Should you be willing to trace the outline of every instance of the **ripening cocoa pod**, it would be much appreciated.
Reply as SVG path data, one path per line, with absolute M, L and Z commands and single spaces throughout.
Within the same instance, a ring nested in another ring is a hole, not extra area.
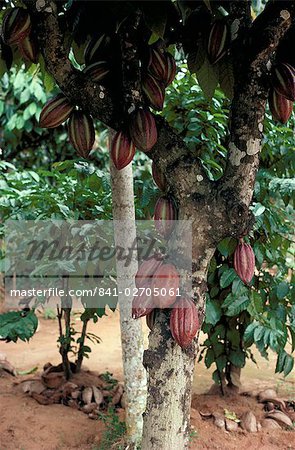
M 157 309 L 154 309 L 146 315 L 146 323 L 151 332 L 154 326 L 157 314 Z
M 197 311 L 196 306 L 192 300 L 185 297 L 181 297 L 174 306 L 170 316 L 170 330 L 173 337 L 180 347 L 186 348 L 190 345 L 196 334 L 199 328 L 199 320 Z
M 164 81 L 166 78 L 166 72 L 167 68 L 166 66 L 167 62 L 166 53 L 163 49 L 156 49 L 152 47 L 150 49 L 148 65 L 148 72 L 153 76 L 159 80 Z
M 273 89 L 271 89 L 269 95 L 269 106 L 273 119 L 283 124 L 285 124 L 289 119 L 292 113 L 293 109 L 293 102 L 291 101 L 279 94 Z
M 171 197 L 161 197 L 156 201 L 154 216 L 155 226 L 159 234 L 166 238 L 171 234 L 175 226 L 175 221 L 177 220 L 178 214 L 177 208 L 174 199 Z
M 137 272 L 135 278 L 135 283 L 137 288 L 141 288 L 142 287 L 149 281 L 151 281 L 151 279 L 156 271 L 161 265 L 163 262 L 163 258 L 159 253 L 155 253 L 154 255 L 145 260 L 140 264 Z
M 59 94 L 47 102 L 43 108 L 40 115 L 39 122 L 39 126 L 42 128 L 54 128 L 60 125 L 67 120 L 73 111 L 74 107 L 63 94 Z
M 153 295 L 153 300 L 156 307 L 161 308 L 168 308 L 175 302 L 179 287 L 179 283 L 180 281 L 178 272 L 176 268 L 173 264 L 167 263 L 160 266 L 153 275 L 151 287 Z
M 130 120 L 129 129 L 131 138 L 135 146 L 139 149 L 143 151 L 148 152 L 155 144 L 157 140 L 157 129 L 154 117 L 153 116 L 148 109 L 138 109 L 130 115 Z
M 101 61 L 110 53 L 110 37 L 104 34 L 100 36 L 95 36 L 90 40 L 85 48 L 84 55 L 85 64 L 88 66 L 92 64 L 93 63 Z
M 234 268 L 236 272 L 240 278 L 245 284 L 249 284 L 253 278 L 255 266 L 255 256 L 252 248 L 249 244 L 245 244 L 241 239 L 235 250 L 234 255 Z
M 295 101 L 295 68 L 289 64 L 285 63 L 281 63 L 274 66 L 272 74 L 272 84 L 277 93 L 288 99 L 288 100 Z
M 222 58 L 228 49 L 229 32 L 228 27 L 224 20 L 216 20 L 212 25 L 210 31 L 208 42 L 208 46 L 207 48 L 209 60 L 213 65 Z
M 19 47 L 20 52 L 24 59 L 31 62 L 35 64 L 38 62 L 39 56 L 39 51 L 37 43 L 34 37 L 33 37 L 29 35 L 23 40 L 18 44 L 18 49 Z
M 84 158 L 87 158 L 89 154 L 93 147 L 95 139 L 95 132 L 93 122 L 91 117 L 82 111 L 78 110 L 74 110 L 69 119 L 68 128 L 68 133 L 69 139 L 71 143 L 76 150 L 78 154 Z
M 153 301 L 153 297 L 151 294 L 151 284 L 150 282 L 141 287 L 145 289 L 143 290 L 138 291 L 136 296 L 134 296 L 132 304 L 132 318 L 136 319 L 145 316 L 150 313 L 151 313 L 155 306 Z
M 31 28 L 31 21 L 30 16 L 27 10 L 23 8 L 17 7 L 9 10 L 7 14 L 5 14 L 2 24 L 2 34 L 4 42 L 9 45 L 17 44 L 23 40 L 29 35 Z
M 148 73 L 147 73 L 142 82 L 142 89 L 145 95 L 145 96 L 149 103 L 152 108 L 159 111 L 163 109 L 163 107 L 165 92 L 164 85 L 158 80 Z
M 121 131 L 116 133 L 113 139 L 110 152 L 111 158 L 117 170 L 121 170 L 125 167 L 132 161 L 135 154 L 135 147 L 133 143 L 129 137 Z
M 166 189 L 166 178 L 164 174 L 158 169 L 153 160 L 152 165 L 152 174 L 154 181 L 157 186 L 161 191 L 165 191 Z
M 176 63 L 174 58 L 168 51 L 166 54 L 166 63 L 165 80 L 165 84 L 167 87 L 170 83 L 171 84 L 175 77 L 177 68 L 176 65 Z
M 104 79 L 105 79 L 108 74 L 110 71 L 106 61 L 100 61 L 85 67 L 83 71 L 84 74 L 88 76 L 95 82 L 100 82 Z
M 167 86 L 172 83 L 172 82 L 175 77 L 176 71 L 176 65 L 174 57 L 168 52 L 162 49 L 150 48 L 150 55 L 148 63 L 148 72 L 155 78 L 164 84 L 164 86 Z

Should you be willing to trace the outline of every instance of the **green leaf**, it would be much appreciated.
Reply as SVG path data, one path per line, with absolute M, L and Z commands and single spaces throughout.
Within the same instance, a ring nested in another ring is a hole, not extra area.
M 237 275 L 234 269 L 232 268 L 231 268 L 226 271 L 222 273 L 220 280 L 220 284 L 221 288 L 225 288 L 229 286 L 237 276 Z
M 216 69 L 210 64 L 207 57 L 206 57 L 202 66 L 197 73 L 197 78 L 201 88 L 205 96 L 210 100 L 211 100 L 217 87 L 218 83 L 218 78 L 216 73 Z
M 15 342 L 19 339 L 24 341 L 28 341 L 32 337 L 36 331 L 38 324 L 38 320 L 34 312 L 32 311 L 27 312 L 23 311 L 14 311 L 6 313 L 0 315 L 0 335 L 2 339 L 13 340 L 11 341 Z
M 223 58 L 218 62 L 219 75 L 218 75 L 220 87 L 224 93 L 230 100 L 233 99 L 234 93 L 234 84 L 233 63 L 231 59 L 232 58 Z
M 205 48 L 204 41 L 200 39 L 196 44 L 196 49 L 189 52 L 187 56 L 187 65 L 189 70 L 191 74 L 197 73 L 201 68 L 205 61 L 207 53 Z
M 228 257 L 229 256 L 233 253 L 235 249 L 237 244 L 237 240 L 233 238 L 229 237 L 224 239 L 219 243 L 217 247 L 219 251 L 224 257 Z
M 239 314 L 243 311 L 246 310 L 250 302 L 250 301 L 249 297 L 245 296 L 241 296 L 241 297 L 236 298 L 229 306 L 227 310 L 227 315 L 231 317 Z
M 219 320 L 221 316 L 221 309 L 220 304 L 219 302 L 215 300 L 207 299 L 206 306 L 206 311 L 205 322 L 209 324 L 215 325 Z
M 284 282 L 280 282 L 282 283 L 279 283 L 276 289 L 276 291 L 278 299 L 282 300 L 283 299 L 286 297 L 289 291 L 289 287 L 288 283 Z
M 265 207 L 265 206 L 260 203 L 256 203 L 256 204 L 253 210 L 252 211 L 255 216 L 256 217 L 257 217 L 263 214 L 266 208 Z
M 207 368 L 211 368 L 210 367 L 213 363 L 215 361 L 215 357 L 214 352 L 212 348 L 209 348 L 206 353 L 205 359 L 204 361 Z
M 245 363 L 245 352 L 241 350 L 231 350 L 228 356 L 229 361 L 235 366 L 240 368 L 244 367 Z
M 158 36 L 158 38 L 163 38 L 165 33 L 167 18 L 167 14 L 166 5 L 161 4 L 161 2 L 155 3 L 153 8 L 150 8 L 149 5 L 144 5 L 144 15 L 145 21 L 147 25 L 152 32 L 154 34 Z

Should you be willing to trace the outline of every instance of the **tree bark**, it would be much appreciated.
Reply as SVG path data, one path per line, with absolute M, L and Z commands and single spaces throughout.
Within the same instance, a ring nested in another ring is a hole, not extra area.
M 118 291 L 123 292 L 118 298 L 120 313 L 121 339 L 123 358 L 123 363 L 126 397 L 126 415 L 127 437 L 129 444 L 133 444 L 135 449 L 141 440 L 143 423 L 142 417 L 146 404 L 146 374 L 142 363 L 143 353 L 143 337 L 141 321 L 132 319 L 132 297 L 124 294 L 125 289 L 133 290 L 135 286 L 134 278 L 137 270 L 137 261 L 135 255 L 129 265 L 125 268 L 125 261 L 117 261 L 117 285 Z M 115 238 L 115 244 L 125 249 L 131 248 L 136 236 L 133 182 L 132 163 L 119 172 L 110 161 L 114 226 Z

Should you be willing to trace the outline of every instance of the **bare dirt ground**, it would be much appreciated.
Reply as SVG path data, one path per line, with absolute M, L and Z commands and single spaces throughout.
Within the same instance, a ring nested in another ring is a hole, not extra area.
M 0 450 L 70 450 L 74 449 L 85 450 L 100 450 L 100 443 L 105 427 L 101 421 L 91 420 L 81 412 L 61 405 L 42 406 L 14 385 L 15 378 L 3 372 L 0 375 Z M 220 430 L 209 420 L 203 420 L 194 409 L 192 421 L 193 430 L 190 450 L 204 449 L 243 450 L 255 449 L 268 450 L 283 449 L 295 449 L 295 432 L 278 430 L 253 433 L 239 432 L 229 432 Z M 57 365 L 60 361 L 57 349 L 57 321 L 40 319 L 40 329 L 29 343 L 0 343 L 0 352 L 5 352 L 9 360 L 18 370 L 27 370 L 38 365 L 39 372 L 47 361 Z M 123 380 L 122 369 L 118 313 L 109 312 L 108 317 L 103 317 L 97 325 L 92 324 L 89 329 L 102 339 L 102 343 L 94 346 L 89 359 L 85 361 L 85 368 L 95 373 L 111 372 L 116 379 Z M 204 364 L 200 363 L 196 367 L 193 389 L 194 393 L 192 405 L 197 411 L 224 413 L 225 408 L 240 414 L 251 409 L 259 420 L 263 416 L 263 405 L 257 403 L 256 399 L 239 396 L 224 398 L 214 395 L 205 395 L 212 384 L 211 372 L 205 368 Z M 250 361 L 242 373 L 243 390 L 271 387 L 275 387 L 285 397 L 295 400 L 295 378 L 292 374 L 284 381 L 282 377 L 274 374 L 275 358 L 271 354 L 270 361 L 265 361 L 257 355 L 258 368 Z M 146 344 L 148 332 L 145 326 Z M 81 325 L 77 322 L 77 329 Z

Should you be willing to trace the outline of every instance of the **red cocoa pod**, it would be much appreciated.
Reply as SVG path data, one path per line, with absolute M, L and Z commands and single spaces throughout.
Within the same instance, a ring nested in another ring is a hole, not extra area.
M 110 37 L 104 34 L 99 36 L 95 36 L 90 40 L 85 48 L 84 55 L 85 64 L 88 66 L 105 58 L 110 52 Z
M 129 137 L 121 131 L 116 133 L 113 139 L 110 152 L 111 158 L 117 170 L 121 170 L 125 167 L 132 161 L 135 154 L 135 147 L 133 143 Z
M 152 278 L 157 269 L 160 267 L 163 261 L 162 256 L 159 254 L 155 254 L 151 257 L 150 257 L 142 262 L 139 266 L 138 270 L 135 277 L 135 283 L 137 288 L 143 287 L 149 280 L 150 282 Z
M 43 108 L 40 115 L 39 122 L 39 126 L 43 128 L 54 128 L 60 125 L 67 120 L 73 111 L 74 107 L 63 94 L 59 94 L 47 102 Z
M 151 312 L 146 315 L 146 323 L 151 332 L 154 326 L 157 314 L 157 310 L 155 309 L 154 308 Z
M 281 63 L 274 66 L 272 74 L 272 84 L 277 93 L 288 99 L 288 100 L 295 101 L 295 68 L 289 64 L 285 63 Z
M 175 266 L 172 264 L 167 263 L 160 266 L 153 275 L 151 287 L 155 306 L 159 308 L 168 308 L 175 302 L 178 291 L 180 279 L 179 274 Z
M 174 58 L 168 51 L 166 54 L 166 65 L 165 80 L 165 84 L 167 87 L 170 83 L 171 84 L 175 77 L 177 68 L 176 65 L 176 63 Z
M 38 62 L 39 56 L 39 51 L 37 43 L 35 39 L 31 36 L 28 36 L 18 44 L 18 47 L 23 58 L 35 64 Z
M 31 28 L 31 21 L 30 16 L 27 10 L 23 8 L 17 7 L 9 10 L 5 15 L 2 24 L 2 34 L 4 42 L 9 45 L 17 44 L 23 40 L 29 35 Z
M 108 74 L 110 71 L 106 61 L 100 61 L 85 67 L 83 71 L 84 74 L 90 78 L 95 82 L 100 82 L 105 79 Z
M 269 106 L 273 119 L 283 124 L 285 124 L 289 119 L 292 113 L 293 109 L 293 102 L 291 101 L 279 94 L 273 89 L 271 89 L 269 95 Z
M 147 283 L 143 286 L 144 290 L 142 290 L 138 291 L 137 296 L 134 296 L 132 304 L 132 318 L 136 319 L 145 316 L 150 313 L 154 309 L 155 305 L 154 305 L 152 293 L 151 288 L 151 282 Z
M 130 122 L 129 129 L 131 138 L 135 146 L 139 149 L 143 151 L 148 152 L 155 144 L 157 140 L 157 129 L 154 117 L 153 116 L 148 109 L 138 109 L 130 115 Z
M 178 213 L 174 199 L 171 197 L 161 197 L 156 201 L 154 216 L 155 226 L 159 234 L 166 238 L 171 234 L 175 226 L 175 219 L 177 221 Z
M 240 278 L 245 284 L 249 284 L 253 278 L 255 266 L 255 256 L 252 247 L 248 244 L 245 243 L 241 240 L 238 244 L 235 250 L 234 255 L 234 268 L 236 272 Z
M 142 89 L 144 93 L 147 100 L 152 108 L 159 111 L 163 109 L 164 98 L 165 96 L 165 91 L 163 83 L 158 80 L 148 73 L 147 73 L 145 77 L 142 82 Z
M 152 175 L 155 183 L 161 191 L 165 191 L 166 189 L 166 178 L 164 174 L 158 169 L 153 160 L 152 165 Z
M 213 65 L 222 58 L 226 52 L 228 48 L 229 32 L 228 27 L 224 20 L 216 20 L 212 25 L 210 31 L 208 41 L 208 46 L 207 48 L 209 60 Z
M 69 139 L 71 143 L 76 150 L 78 154 L 84 158 L 87 158 L 89 154 L 93 147 L 95 139 L 95 132 L 93 122 L 91 117 L 82 111 L 76 110 L 71 114 L 68 125 L 68 133 Z
M 148 65 L 148 72 L 154 77 L 161 82 L 166 86 L 172 83 L 173 79 L 175 78 L 176 70 L 176 65 L 174 57 L 168 52 L 163 49 L 150 48 L 150 53 Z
M 194 303 L 191 299 L 185 297 L 181 297 L 176 303 L 171 313 L 170 318 L 170 330 L 173 337 L 180 347 L 186 348 L 190 345 L 196 334 L 200 326 L 199 321 L 198 315 L 196 307 Z
M 148 65 L 148 72 L 153 76 L 159 80 L 163 81 L 166 79 L 167 63 L 166 52 L 162 49 L 155 49 L 153 46 L 150 50 Z

